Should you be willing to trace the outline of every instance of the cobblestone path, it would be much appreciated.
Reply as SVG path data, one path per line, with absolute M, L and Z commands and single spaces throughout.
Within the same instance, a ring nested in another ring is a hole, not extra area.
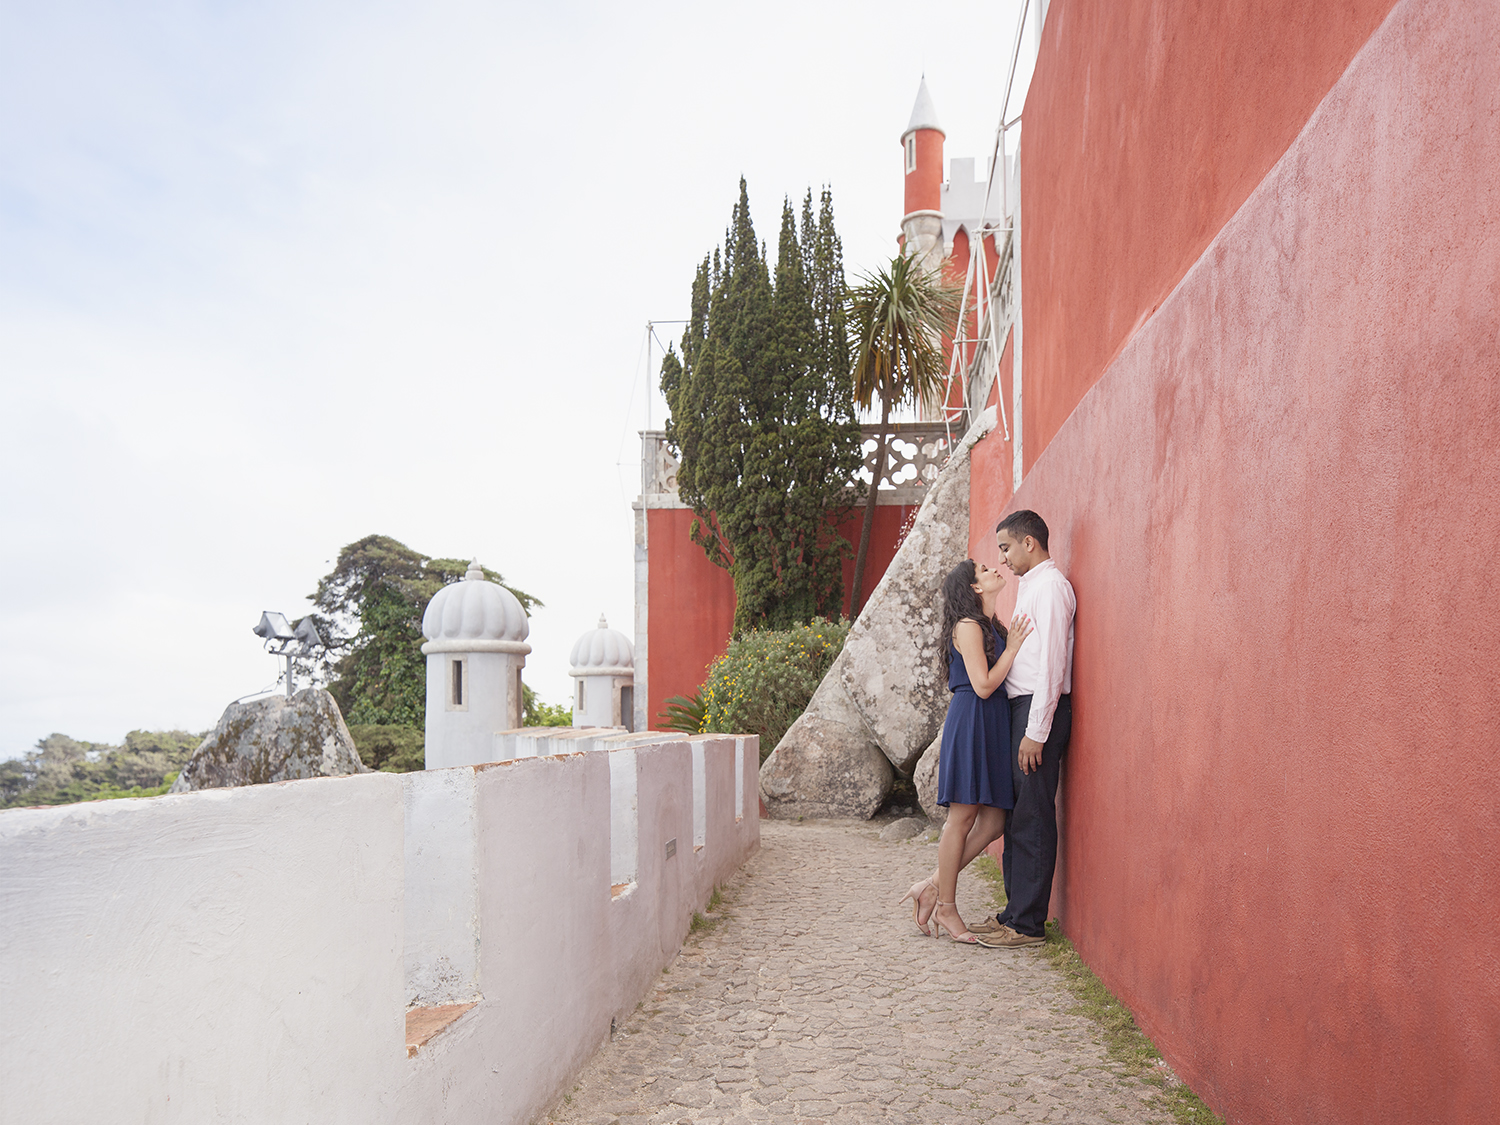
M 785 1122 L 880 1123 L 1170 1122 L 1167 1112 L 1147 1106 L 1153 1087 L 1115 1074 L 1088 1020 L 1067 1013 L 1072 1002 L 1056 973 L 1033 950 L 992 950 L 921 937 L 896 897 L 935 865 L 936 845 L 879 842 L 876 826 L 861 823 L 762 821 L 762 847 L 726 889 L 723 920 L 709 933 L 692 936 L 655 989 L 580 1076 L 568 1100 L 543 1120 L 562 1125 Z M 959 884 L 959 908 L 967 919 L 980 920 L 990 900 L 987 883 L 965 874 Z

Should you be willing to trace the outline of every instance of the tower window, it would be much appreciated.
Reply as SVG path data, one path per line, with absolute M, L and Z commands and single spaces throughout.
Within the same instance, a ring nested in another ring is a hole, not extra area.
M 467 658 L 460 656 L 450 657 L 449 690 L 447 705 L 447 710 L 467 710 Z
M 916 170 L 916 158 L 915 133 L 913 132 L 906 137 L 904 142 L 905 154 L 905 171 L 908 175 Z

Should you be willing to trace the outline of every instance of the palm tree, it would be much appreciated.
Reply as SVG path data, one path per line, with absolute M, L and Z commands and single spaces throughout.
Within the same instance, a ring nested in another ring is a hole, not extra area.
M 950 330 L 957 311 L 958 294 L 935 274 L 925 271 L 914 259 L 901 253 L 888 266 L 866 276 L 848 295 L 849 314 L 858 344 L 852 374 L 854 396 L 861 409 L 870 409 L 873 395 L 880 396 L 881 416 L 872 481 L 867 495 L 853 578 L 850 618 L 858 615 L 879 482 L 886 469 L 891 409 L 896 405 L 941 399 L 946 372 L 941 339 Z

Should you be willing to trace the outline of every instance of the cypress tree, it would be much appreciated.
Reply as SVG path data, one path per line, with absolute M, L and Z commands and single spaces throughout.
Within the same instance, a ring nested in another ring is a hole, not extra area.
M 671 349 L 662 364 L 661 385 L 671 411 L 666 437 L 679 455 L 678 492 L 695 511 L 692 534 L 712 562 L 732 571 L 736 593 L 735 635 L 756 627 L 782 627 L 840 613 L 843 597 L 842 564 L 851 547 L 834 529 L 857 498 L 849 487 L 860 464 L 860 435 L 849 387 L 841 249 L 833 225 L 831 195 L 825 188 L 821 216 L 813 221 L 810 191 L 804 203 L 801 234 L 790 201 L 784 203 L 774 276 L 752 222 L 743 178 L 722 249 L 703 259 L 693 282 L 690 319 L 681 341 L 681 356 Z

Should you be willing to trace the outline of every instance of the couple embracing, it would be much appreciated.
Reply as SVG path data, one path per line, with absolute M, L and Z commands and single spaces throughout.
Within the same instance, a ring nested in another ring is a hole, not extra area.
M 940 842 L 937 872 L 910 888 L 916 924 L 926 935 L 929 923 L 956 941 L 1001 949 L 1041 944 L 1050 900 L 1058 841 L 1055 803 L 1061 762 L 1071 731 L 1071 682 L 1075 601 L 1073 588 L 1049 556 L 1047 525 L 1037 513 L 1023 509 L 1002 519 L 995 530 L 1001 559 L 1019 583 L 1015 614 L 1008 630 L 994 619 L 996 600 L 1006 581 L 1003 573 L 968 559 L 948 574 L 943 583 L 942 659 L 952 695 L 940 743 L 937 803 L 950 809 Z M 1008 902 L 1001 914 L 969 928 L 956 910 L 957 874 L 993 842 L 1005 839 L 1002 867 Z

